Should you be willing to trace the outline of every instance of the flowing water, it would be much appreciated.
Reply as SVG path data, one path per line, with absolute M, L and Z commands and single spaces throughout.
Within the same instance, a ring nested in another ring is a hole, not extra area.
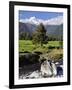
M 54 69 L 52 68 L 53 70 L 51 71 L 53 73 L 49 74 L 49 70 L 47 69 L 46 71 L 44 69 L 41 71 L 41 65 L 39 64 L 28 65 L 21 68 L 20 68 L 20 70 L 19 70 L 19 77 L 20 79 L 29 79 L 29 78 L 32 79 L 32 78 L 45 78 L 46 77 L 47 78 L 47 77 L 60 77 L 63 76 L 63 68 L 62 68 L 62 65 L 61 66 L 60 65 L 59 66 L 57 64 L 56 69 L 54 68 Z M 43 73 L 44 72 L 44 74 Z M 54 70 L 54 71 L 53 70 Z M 53 71 L 53 72 L 52 71 Z M 46 72 L 46 73 L 45 72 Z M 48 72 L 48 73 L 47 72 Z

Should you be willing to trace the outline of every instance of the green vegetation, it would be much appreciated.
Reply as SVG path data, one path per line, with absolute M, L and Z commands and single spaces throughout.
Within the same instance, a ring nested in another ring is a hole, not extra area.
M 32 52 L 35 47 L 36 46 L 32 44 L 32 41 L 28 40 L 19 40 L 19 52 L 22 52 L 27 51 Z
M 27 32 L 23 32 L 19 33 L 19 39 L 22 40 L 31 40 L 32 39 L 31 35 Z
M 47 39 L 46 32 L 44 25 L 42 23 L 39 25 L 38 26 L 33 34 L 33 38 L 32 42 L 35 44 L 40 44 L 42 47 L 44 43 L 45 45 L 47 43 Z
M 58 60 L 62 58 L 63 58 L 63 49 L 60 48 L 60 41 L 48 41 L 48 43 L 43 45 L 43 46 L 38 45 L 40 44 L 37 45 L 33 44 L 31 40 L 19 40 L 19 52 L 42 52 L 43 53 L 42 57 L 44 54 L 44 58 L 50 59 L 53 60 Z M 58 49 L 58 47 L 59 47 L 59 48 Z
M 59 47 L 60 46 L 59 41 L 50 41 L 46 44 L 45 44 L 42 46 L 41 47 L 39 43 L 38 46 L 36 43 L 36 45 L 31 42 L 33 41 L 29 40 L 19 40 L 19 52 L 30 51 L 28 52 L 36 51 L 47 52 L 48 51 L 50 47 L 55 47 L 52 49 Z
M 48 36 L 46 35 L 46 31 L 44 25 L 42 24 L 40 24 L 32 34 L 32 36 L 30 36 L 27 32 L 21 33 L 20 32 L 19 41 L 19 54 L 20 52 L 19 56 L 20 54 L 20 59 L 24 60 L 25 57 L 24 56 L 25 52 L 27 55 L 27 52 L 31 52 L 28 54 L 31 54 L 35 53 L 33 54 L 37 53 L 38 56 L 39 54 L 39 52 L 40 54 L 41 52 L 40 57 L 43 57 L 47 59 L 48 61 L 48 59 L 52 60 L 56 60 L 54 61 L 59 60 L 63 58 L 63 41 L 61 35 L 59 41 L 56 37 L 52 36 Z M 31 60 L 35 60 L 33 59 L 36 58 L 37 57 L 32 58 L 34 57 L 31 55 L 30 59 L 31 57 Z M 22 59 L 21 57 L 22 54 Z
M 48 59 L 56 61 L 62 59 L 63 57 L 63 50 L 61 49 L 54 49 L 49 53 L 47 55 Z

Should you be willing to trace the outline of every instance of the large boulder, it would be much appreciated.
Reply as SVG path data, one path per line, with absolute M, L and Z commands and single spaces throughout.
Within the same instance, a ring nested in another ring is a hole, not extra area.
M 54 62 L 50 60 L 46 60 L 42 62 L 41 66 L 41 70 L 42 76 L 48 76 L 46 77 L 54 76 L 54 78 L 57 74 L 57 68 Z
M 46 59 L 41 65 L 41 70 L 42 76 L 47 76 L 48 77 L 52 76 L 52 70 L 50 65 L 48 61 Z

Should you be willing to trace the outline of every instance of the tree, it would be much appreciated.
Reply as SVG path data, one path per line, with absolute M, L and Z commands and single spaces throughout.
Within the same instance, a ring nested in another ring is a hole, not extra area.
M 33 40 L 32 40 L 34 44 L 40 44 L 42 47 L 44 43 L 45 45 L 47 42 L 46 30 L 43 24 L 42 23 L 39 25 L 38 26 L 33 34 Z
M 32 38 L 32 36 L 27 32 L 23 32 L 19 33 L 19 39 L 22 40 L 31 40 Z

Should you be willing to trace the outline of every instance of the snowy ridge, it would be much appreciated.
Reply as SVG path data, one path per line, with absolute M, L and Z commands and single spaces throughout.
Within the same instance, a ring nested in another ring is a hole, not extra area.
M 36 18 L 35 16 L 32 17 L 24 19 L 21 19 L 20 22 L 25 23 L 36 24 L 37 25 L 41 23 L 43 23 L 45 25 L 58 25 L 63 24 L 63 16 L 60 16 L 49 19 L 45 20 Z

